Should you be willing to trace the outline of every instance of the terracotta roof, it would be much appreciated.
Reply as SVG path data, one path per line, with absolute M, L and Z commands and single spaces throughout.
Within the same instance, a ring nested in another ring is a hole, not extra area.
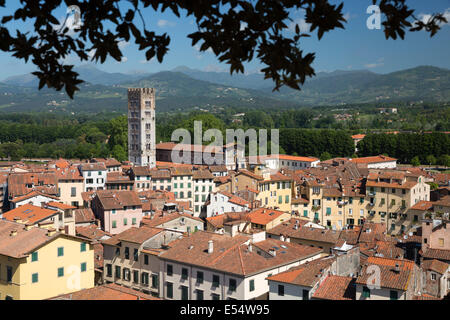
M 47 203 L 48 206 L 57 208 L 63 210 L 74 209 L 78 208 L 77 207 L 70 205 L 69 205 L 59 202 L 52 201 Z
M 103 244 L 112 245 L 118 245 L 122 241 L 130 242 L 140 244 L 151 238 L 164 230 L 163 229 L 148 227 L 149 226 L 144 226 L 139 228 L 132 227 L 120 233 L 115 235 L 109 239 L 102 242 Z
M 352 139 L 362 139 L 367 135 L 363 134 L 355 134 L 357 135 L 352 135 Z
M 296 156 L 281 154 L 276 155 L 272 154 L 273 155 L 262 156 L 261 159 L 273 159 L 277 158 L 281 160 L 293 161 L 306 162 L 312 162 L 319 161 L 319 159 L 314 157 Z
M 247 217 L 251 222 L 252 223 L 262 225 L 266 225 L 278 218 L 285 213 L 281 211 L 272 209 L 262 208 L 257 208 L 248 213 Z
M 445 263 L 435 259 L 431 260 L 426 260 L 422 262 L 422 269 L 434 271 L 442 275 L 446 273 L 450 265 L 447 263 Z
M 314 293 L 313 297 L 317 299 L 334 300 L 355 300 L 356 296 L 356 288 L 354 284 L 354 279 L 350 277 L 339 276 L 335 275 L 330 275 L 321 283 Z
M 85 289 L 68 294 L 62 295 L 49 299 L 50 300 L 161 300 L 145 293 L 128 288 L 116 284 L 110 283 L 112 284 L 105 284 L 88 289 Z
M 385 162 L 397 161 L 397 159 L 391 157 L 383 156 L 385 155 L 381 155 L 377 156 L 373 156 L 367 157 L 355 158 L 351 159 L 352 162 L 360 164 L 380 163 Z
M 321 253 L 321 249 L 270 239 L 253 244 L 252 247 L 258 247 L 250 250 L 246 244 L 249 240 L 247 236 L 239 235 L 232 237 L 204 231 L 198 231 L 189 236 L 171 243 L 171 248 L 161 254 L 160 259 L 198 266 L 204 268 L 244 276 L 252 275 L 311 257 Z M 263 256 L 256 252 L 258 249 L 263 250 L 268 247 L 277 248 L 276 255 Z M 213 248 L 213 252 L 208 254 L 208 242 L 212 240 Z
M 106 167 L 104 163 L 84 163 L 80 165 L 82 171 L 106 171 Z
M 77 166 L 72 166 L 69 168 L 65 168 L 58 170 L 56 170 L 56 176 L 58 180 L 59 181 L 74 180 L 78 181 L 82 181 L 83 179 L 82 175 L 81 175 L 79 170 Z
M 369 257 L 367 260 L 367 263 L 363 268 L 361 272 L 356 281 L 357 284 L 367 285 L 368 281 L 372 278 L 372 273 L 367 270 L 368 267 L 373 264 L 377 265 L 380 269 L 380 276 L 381 274 L 380 285 L 381 287 L 395 289 L 399 290 L 406 291 L 410 282 L 414 266 L 414 261 L 405 260 L 393 259 L 377 257 Z M 399 267 L 399 271 L 395 271 L 395 267 L 397 264 Z
M 4 220 L 0 220 L 0 254 L 16 258 L 20 258 L 25 257 L 42 245 L 54 239 L 60 235 L 60 233 L 56 233 L 48 237 L 48 230 L 36 227 L 26 230 L 24 225 Z M 17 234 L 15 235 L 11 235 L 14 230 Z
M 326 229 L 322 229 L 304 226 L 308 221 L 303 220 L 299 219 L 291 219 L 288 221 L 284 222 L 266 232 L 269 234 L 278 235 L 283 235 L 292 238 L 321 242 L 334 244 L 338 242 L 340 234 L 340 231 Z M 298 229 L 294 229 L 296 222 L 298 225 Z
M 327 257 L 325 258 L 317 259 L 300 265 L 300 266 L 293 267 L 286 271 L 277 274 L 267 278 L 269 280 L 285 283 L 308 287 L 312 287 L 316 285 L 320 280 L 321 275 L 325 274 L 326 270 L 330 267 L 335 260 L 334 258 Z
M 94 240 L 102 240 L 102 238 L 106 237 L 110 237 L 110 234 L 102 230 L 97 225 L 91 224 L 93 225 L 85 226 L 80 226 L 76 227 L 76 234 L 79 236 L 87 238 Z
M 206 217 L 206 221 L 209 223 L 214 227 L 218 229 L 223 227 L 225 223 L 229 222 L 240 221 L 242 222 L 247 221 L 246 218 L 248 213 L 244 212 L 229 212 L 207 218 Z
M 55 172 L 45 171 L 47 172 L 37 172 L 15 173 L 11 173 L 8 178 L 8 197 L 17 197 L 28 194 L 33 191 L 38 191 L 45 194 L 55 195 L 58 193 L 57 186 L 58 180 Z
M 122 209 L 126 206 L 129 207 L 131 206 L 142 207 L 142 204 L 136 192 L 127 190 L 97 190 L 97 196 L 100 202 L 105 210 L 118 209 Z
M 106 184 L 117 183 L 133 183 L 133 181 L 129 179 L 131 177 L 121 172 L 115 171 L 112 172 L 107 172 Z
M 152 227 L 157 227 L 161 225 L 170 221 L 184 217 L 185 218 L 194 220 L 199 222 L 203 222 L 204 221 L 199 218 L 195 217 L 188 214 L 175 211 L 173 212 L 164 212 L 160 211 L 162 212 L 155 213 L 153 217 L 153 218 L 148 217 L 143 217 L 141 223 L 144 225 Z
M 421 201 L 420 201 L 411 207 L 410 209 L 416 210 L 427 211 L 431 210 L 433 206 L 433 203 L 429 201 L 425 201 L 423 200 Z
M 32 198 L 36 196 L 42 196 L 50 198 L 50 199 L 59 200 L 59 198 L 54 196 L 37 191 L 31 191 L 31 192 L 22 196 L 16 197 L 15 197 L 11 200 L 10 201 L 14 203 L 20 202 L 24 200 L 26 200 Z
M 3 213 L 3 218 L 10 221 L 15 221 L 16 218 L 22 220 L 23 224 L 32 225 L 58 214 L 58 211 L 43 208 L 39 207 L 29 204 L 25 204 L 7 212 Z
M 245 169 L 240 169 L 238 173 L 238 174 L 242 174 L 257 180 L 264 180 L 264 178 L 263 177 L 252 172 Z
M 194 170 L 192 174 L 193 179 L 214 179 L 214 177 L 210 170 Z
M 450 261 L 450 250 L 435 249 L 425 248 L 422 248 L 422 254 L 421 252 L 422 257 L 429 259 L 434 259 L 441 260 Z

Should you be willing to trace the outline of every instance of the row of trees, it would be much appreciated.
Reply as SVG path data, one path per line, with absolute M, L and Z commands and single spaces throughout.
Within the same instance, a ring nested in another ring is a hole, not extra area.
M 367 156 L 381 154 L 385 154 L 397 158 L 402 163 L 410 163 L 413 161 L 416 165 L 421 164 L 440 164 L 445 165 L 446 155 L 450 155 L 450 138 L 448 134 L 435 132 L 436 133 L 410 133 L 388 134 L 368 134 L 363 140 L 358 143 L 358 156 Z

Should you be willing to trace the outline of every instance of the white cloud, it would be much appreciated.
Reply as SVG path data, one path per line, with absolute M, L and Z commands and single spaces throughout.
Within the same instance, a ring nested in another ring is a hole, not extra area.
M 217 65 L 210 64 L 203 68 L 204 71 L 209 72 L 225 72 L 226 70 L 226 69 Z
M 298 25 L 301 33 L 305 33 L 310 32 L 310 30 L 311 24 L 305 22 L 307 21 L 303 18 L 297 18 L 299 19 L 295 19 L 288 25 L 288 29 L 292 32 L 295 32 L 296 25 Z
M 439 23 L 439 26 L 442 27 L 446 25 L 450 25 L 450 8 L 447 8 L 443 14 L 447 21 L 447 23 Z M 423 22 L 424 23 L 428 23 L 430 19 L 433 16 L 430 14 L 424 13 L 420 13 L 422 14 L 419 14 L 419 20 Z
M 177 24 L 176 23 L 168 20 L 162 19 L 160 19 L 159 21 L 158 19 L 157 26 L 161 28 L 168 27 L 173 27 Z
M 369 63 L 364 65 L 365 67 L 370 69 L 372 68 L 381 67 L 379 66 L 384 66 L 384 58 L 382 58 L 384 57 L 380 58 L 375 62 L 373 63 Z
M 123 41 L 119 41 L 118 46 L 120 50 L 121 48 L 121 50 L 127 47 L 130 43 L 126 41 L 122 40 Z
M 148 64 L 152 63 L 155 59 L 156 58 L 153 58 L 148 61 L 145 59 L 138 61 L 142 64 Z

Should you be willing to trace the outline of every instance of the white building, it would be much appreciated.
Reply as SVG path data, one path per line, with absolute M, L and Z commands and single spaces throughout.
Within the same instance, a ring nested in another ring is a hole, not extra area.
M 215 193 L 211 193 L 209 197 L 209 202 L 206 206 L 206 217 L 208 218 L 214 216 L 223 214 L 227 212 L 243 212 L 249 210 L 250 203 L 244 199 L 225 191 L 220 191 Z
M 367 165 L 367 168 L 372 169 L 396 169 L 397 159 L 382 155 L 377 156 L 366 157 L 358 158 L 351 159 L 349 160 L 358 165 Z
M 315 167 L 321 162 L 318 158 L 311 157 L 297 156 L 285 155 L 281 154 L 277 155 L 272 155 L 262 156 L 258 157 L 258 164 L 266 165 L 264 167 L 274 170 L 278 170 L 284 168 L 292 170 L 298 170 L 306 168 Z M 255 162 L 255 158 L 249 157 L 248 159 L 250 167 Z
M 139 166 L 144 166 L 148 165 L 151 169 L 156 166 L 155 118 L 155 89 L 151 88 L 128 88 L 128 145 L 129 161 Z
M 107 171 L 106 167 L 104 163 L 85 163 L 80 165 L 80 171 L 83 177 L 84 187 L 84 191 L 103 190 L 105 189 L 106 178 L 107 176 Z

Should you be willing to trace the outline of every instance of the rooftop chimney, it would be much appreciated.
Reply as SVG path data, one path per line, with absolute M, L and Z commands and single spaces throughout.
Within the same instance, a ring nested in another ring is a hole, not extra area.
M 248 251 L 251 252 L 252 252 L 253 249 L 252 246 L 251 242 L 248 246 Z
M 17 230 L 13 229 L 12 231 L 11 229 L 10 235 L 11 237 L 15 237 L 17 234 Z
M 395 266 L 395 270 L 396 272 L 400 272 L 400 267 L 398 263 L 396 263 Z
M 210 240 L 208 242 L 208 254 L 214 253 L 213 252 L 213 242 L 214 241 Z

